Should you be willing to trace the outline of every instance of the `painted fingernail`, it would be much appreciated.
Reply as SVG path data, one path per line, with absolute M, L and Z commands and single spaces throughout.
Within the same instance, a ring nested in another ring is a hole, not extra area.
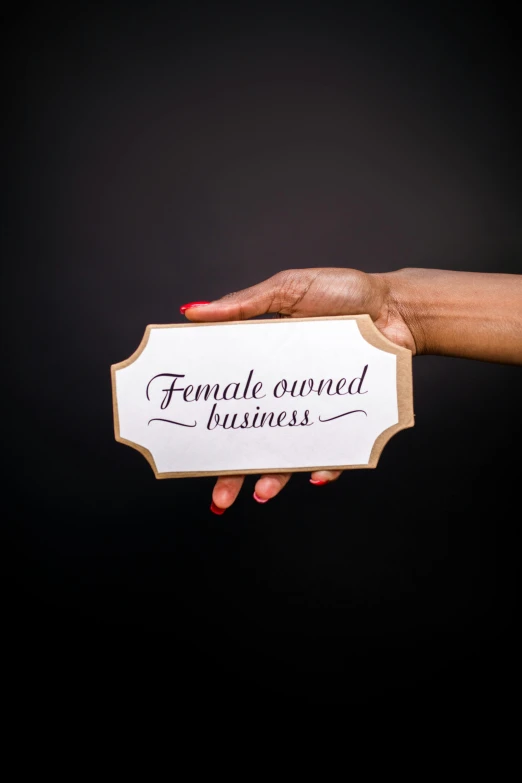
M 317 480 L 309 479 L 310 483 L 314 485 L 321 486 L 328 484 L 330 482 L 327 480 Z
M 196 302 L 192 302 L 182 305 L 180 308 L 180 313 L 183 314 L 189 309 L 195 307 L 211 304 L 207 301 L 194 301 Z
M 264 499 L 260 497 L 254 491 L 253 496 L 253 498 L 259 503 L 263 504 L 267 502 L 268 502 L 269 499 Z
M 226 509 L 222 508 L 221 508 L 214 503 L 214 501 L 212 501 L 210 506 L 210 510 L 216 515 L 220 515 L 224 514 Z

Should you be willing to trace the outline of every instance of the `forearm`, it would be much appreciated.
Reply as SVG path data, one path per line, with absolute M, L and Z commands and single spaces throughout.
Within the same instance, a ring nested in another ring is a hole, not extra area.
M 401 317 L 408 325 L 413 335 L 418 354 L 434 354 L 513 364 L 522 364 L 522 275 L 466 272 L 425 269 L 404 269 L 379 276 L 389 291 L 387 299 L 391 317 Z

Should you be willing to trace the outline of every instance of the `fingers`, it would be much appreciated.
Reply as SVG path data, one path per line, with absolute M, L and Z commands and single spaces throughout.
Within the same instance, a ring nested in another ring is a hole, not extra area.
M 235 475 L 231 476 L 222 476 L 217 479 L 212 496 L 211 511 L 218 515 L 223 514 L 225 510 L 231 506 L 237 497 L 245 479 L 245 475 Z
M 223 476 L 218 478 L 214 487 L 210 509 L 214 514 L 221 515 L 234 503 L 240 491 L 245 479 L 245 475 Z M 255 485 L 254 498 L 258 503 L 264 503 L 277 495 L 280 491 L 288 482 L 291 476 L 290 472 L 283 474 L 272 474 L 261 476 Z
M 243 320 L 270 313 L 277 313 L 290 314 L 320 270 L 314 269 L 282 271 L 268 279 L 251 287 L 232 293 L 212 302 L 195 302 L 181 306 L 181 311 L 190 321 L 195 322 Z
M 291 475 L 290 473 L 282 473 L 278 474 L 262 475 L 255 485 L 254 498 L 258 503 L 265 503 L 277 495 L 290 479 Z
M 214 487 L 210 509 L 214 514 L 221 515 L 234 503 L 243 485 L 245 479 L 245 475 L 235 475 L 233 476 L 223 476 L 218 478 Z M 280 473 L 278 474 L 267 474 L 260 477 L 255 485 L 253 497 L 258 503 L 263 504 L 275 497 L 286 485 L 291 477 L 291 473 Z M 343 471 L 333 471 L 324 470 L 312 472 L 310 483 L 319 486 L 328 484 L 338 479 Z
M 343 471 L 331 471 L 324 470 L 320 471 L 316 471 L 311 474 L 310 483 L 314 485 L 319 486 L 325 485 L 334 481 L 338 479 L 342 472 Z

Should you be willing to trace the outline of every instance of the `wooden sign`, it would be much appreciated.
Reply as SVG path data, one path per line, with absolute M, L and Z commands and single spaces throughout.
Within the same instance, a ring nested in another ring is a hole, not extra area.
M 157 478 L 375 467 L 385 444 L 399 430 L 413 426 L 411 351 L 394 345 L 378 331 L 368 315 L 294 319 L 287 318 L 204 324 L 148 325 L 139 348 L 130 358 L 111 367 L 115 434 L 116 440 L 140 451 L 148 460 Z

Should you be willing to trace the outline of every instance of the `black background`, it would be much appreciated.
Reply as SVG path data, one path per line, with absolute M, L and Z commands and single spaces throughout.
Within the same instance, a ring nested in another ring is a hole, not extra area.
M 341 705 L 412 700 L 461 708 L 489 701 L 509 703 L 518 687 L 516 629 L 518 616 L 521 368 L 439 357 L 414 359 L 415 428 L 401 432 L 386 446 L 376 471 L 348 471 L 331 487 L 312 487 L 306 474 L 296 474 L 280 497 L 261 507 L 252 500 L 252 476 L 232 509 L 219 518 L 208 511 L 213 479 L 157 481 L 141 454 L 114 441 L 109 367 L 134 352 L 148 323 L 182 323 L 179 306 L 194 299 L 213 299 L 290 267 L 345 266 L 376 272 L 410 266 L 511 273 L 522 272 L 519 46 L 514 20 L 502 6 L 379 3 L 292 6 L 193 4 L 185 8 L 151 2 L 58 10 L 31 6 L 11 12 L 6 30 L 8 118 L 5 249 L 2 270 L 4 380 L 3 443 L 6 458 L 3 527 L 9 547 L 5 624 L 14 661 L 32 687 L 100 688 L 108 699 L 116 684 L 176 697 L 176 707 L 222 700 L 247 705 Z

